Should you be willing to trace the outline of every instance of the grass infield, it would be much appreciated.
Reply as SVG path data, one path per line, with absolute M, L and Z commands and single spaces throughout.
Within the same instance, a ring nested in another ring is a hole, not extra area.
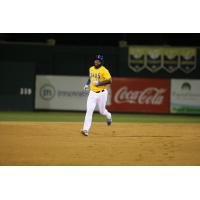
M 0 112 L 0 121 L 30 121 L 59 122 L 83 122 L 85 114 L 84 112 L 76 113 L 78 112 Z M 196 116 L 176 115 L 162 115 L 154 114 L 156 115 L 146 114 L 118 114 L 114 113 L 112 114 L 113 120 L 113 122 L 122 122 L 143 123 L 200 123 L 200 116 Z M 99 114 L 98 113 L 94 113 L 93 117 L 93 121 L 98 122 L 104 122 L 105 118 Z

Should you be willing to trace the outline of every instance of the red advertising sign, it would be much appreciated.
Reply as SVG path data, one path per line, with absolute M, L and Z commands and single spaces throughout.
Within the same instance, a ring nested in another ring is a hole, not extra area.
M 113 78 L 112 89 L 112 102 L 109 108 L 110 111 L 123 112 L 139 112 L 162 113 L 167 113 L 169 112 L 170 100 L 170 81 L 168 80 L 154 79 L 146 79 L 124 78 Z

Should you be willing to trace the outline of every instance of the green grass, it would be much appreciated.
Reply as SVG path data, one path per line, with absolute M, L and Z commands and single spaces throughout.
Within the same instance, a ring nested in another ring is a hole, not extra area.
M 66 112 L 59 112 L 61 113 L 53 112 L 0 112 L 0 121 L 32 121 L 63 122 L 83 122 L 85 114 L 86 113 Z M 151 123 L 155 122 L 160 123 L 200 123 L 200 116 L 195 116 L 173 115 L 159 115 L 131 114 L 113 114 L 113 121 L 116 122 L 122 122 L 143 123 Z M 94 113 L 93 120 L 94 121 L 102 122 L 105 121 L 105 118 L 97 113 Z

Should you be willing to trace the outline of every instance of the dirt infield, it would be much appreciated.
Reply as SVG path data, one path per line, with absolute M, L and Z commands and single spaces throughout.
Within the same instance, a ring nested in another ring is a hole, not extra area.
M 200 165 L 200 124 L 180 124 L 168 123 L 164 124 L 148 123 L 114 123 L 112 127 L 108 127 L 103 123 L 93 123 L 89 137 L 85 137 L 80 134 L 82 124 L 77 122 L 68 123 L 60 122 L 0 122 L 0 165 L 55 165 L 120 165 L 118 166 L 130 165 Z

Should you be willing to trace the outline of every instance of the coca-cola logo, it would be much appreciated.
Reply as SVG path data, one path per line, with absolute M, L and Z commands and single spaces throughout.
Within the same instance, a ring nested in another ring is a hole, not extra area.
M 120 104 L 124 103 L 135 104 L 142 104 L 161 105 L 163 102 L 164 98 L 164 94 L 166 91 L 166 89 L 162 88 L 150 87 L 143 90 L 128 90 L 128 87 L 125 86 L 118 89 L 114 97 L 114 99 L 115 103 Z

